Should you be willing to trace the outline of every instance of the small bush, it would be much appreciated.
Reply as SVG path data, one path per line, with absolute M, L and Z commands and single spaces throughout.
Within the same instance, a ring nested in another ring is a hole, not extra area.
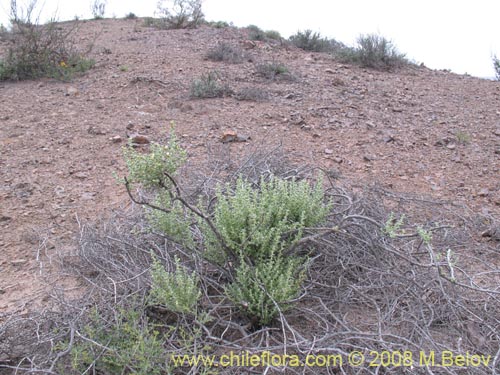
M 157 10 L 160 16 L 161 22 L 157 22 L 155 26 L 161 28 L 174 29 L 193 28 L 197 27 L 204 22 L 204 15 L 202 11 L 202 0 L 160 0 L 157 6 Z
M 212 49 L 207 53 L 206 58 L 213 61 L 222 61 L 232 63 L 239 63 L 243 61 L 244 55 L 242 51 L 238 48 L 233 46 L 226 43 L 219 43 L 216 47 Z
M 493 67 L 495 72 L 495 76 L 496 80 L 500 81 L 500 60 L 495 54 L 493 57 Z
M 161 145 L 157 143 L 151 143 L 149 153 L 145 154 L 135 150 L 131 147 L 124 147 L 123 151 L 124 159 L 129 171 L 129 181 L 132 183 L 138 182 L 149 188 L 156 187 L 162 187 L 169 186 L 170 182 L 163 172 L 173 175 L 184 162 L 186 157 L 186 153 L 177 142 L 175 135 L 172 130 L 168 145 Z
M 343 61 L 355 63 L 365 67 L 386 70 L 403 65 L 408 63 L 408 60 L 406 59 L 404 54 L 399 53 L 397 49 L 391 41 L 382 36 L 376 34 L 360 35 L 357 41 L 357 47 L 353 48 L 345 49 L 339 52 L 338 55 Z
M 280 63 L 274 62 L 266 63 L 257 65 L 256 70 L 257 74 L 269 80 L 282 79 L 288 80 L 292 80 L 293 77 L 286 66 Z
M 158 375 L 169 372 L 165 362 L 165 355 L 163 345 L 164 340 L 159 333 L 138 310 L 128 308 L 119 310 L 117 316 L 111 318 L 111 322 L 107 325 L 107 319 L 94 309 L 91 315 L 91 321 L 80 332 L 87 340 L 77 341 L 70 350 L 72 368 L 79 373 L 85 373 L 91 368 L 99 373 L 114 374 L 123 374 L 133 369 L 133 373 L 139 375 Z M 60 373 L 67 373 L 61 369 Z
M 125 17 L 125 19 L 137 19 L 137 16 L 132 12 L 128 13 Z
M 224 21 L 212 21 L 207 24 L 210 26 L 219 29 L 223 28 L 227 28 L 231 26 L 230 25 L 228 22 Z
M 281 35 L 278 31 L 272 30 L 268 30 L 264 32 L 266 39 L 279 40 L 283 39 L 282 38 Z
M 264 31 L 262 30 L 257 26 L 253 25 L 249 25 L 248 27 L 247 25 L 248 34 L 248 38 L 251 40 L 262 41 L 266 40 L 266 36 Z
M 57 25 L 56 21 L 51 21 L 43 26 L 31 20 L 31 12 L 34 8 L 30 8 L 26 15 L 20 19 L 17 14 L 17 10 L 13 10 L 12 23 L 12 30 L 9 34 L 9 38 L 12 42 L 4 59 L 0 61 L 0 80 L 19 80 L 34 79 L 45 77 L 67 80 L 71 79 L 73 75 L 87 70 L 93 67 L 94 61 L 85 57 L 87 52 L 78 51 L 75 43 L 70 37 L 75 28 L 65 29 Z
M 300 238 L 303 228 L 312 226 L 324 220 L 331 207 L 323 203 L 323 192 L 320 182 L 313 189 L 307 182 L 287 181 L 274 178 L 268 182 L 262 180 L 258 190 L 254 189 L 250 183 L 239 178 L 234 193 L 230 195 L 218 193 L 218 203 L 214 213 L 214 221 L 222 236 L 226 245 L 236 253 L 242 252 L 244 256 L 253 259 L 271 259 L 275 254 L 280 254 Z M 288 236 L 282 236 L 287 232 Z
M 307 51 L 320 52 L 327 52 L 332 50 L 332 44 L 327 38 L 323 38 L 320 34 L 311 30 L 306 30 L 304 31 L 299 31 L 294 35 L 289 38 L 290 42 L 297 47 Z
M 192 98 L 211 98 L 222 97 L 227 94 L 231 91 L 227 85 L 221 84 L 218 73 L 213 71 L 203 75 L 198 79 L 194 80 L 191 85 L 190 94 Z
M 238 91 L 234 96 L 237 100 L 244 101 L 262 101 L 268 99 L 268 94 L 261 89 L 257 87 L 245 87 Z
M 291 300 L 298 296 L 301 286 L 305 278 L 304 267 L 304 260 L 296 257 L 290 257 L 278 256 L 267 260 L 259 262 L 253 267 L 245 263 L 241 264 L 237 271 L 235 282 L 228 286 L 226 293 L 233 302 L 241 307 L 243 312 L 251 318 L 257 318 L 260 325 L 268 325 L 280 312 L 284 312 L 291 307 Z
M 152 279 L 152 287 L 149 295 L 151 303 L 166 306 L 169 310 L 180 313 L 192 313 L 196 311 L 198 301 L 201 295 L 198 285 L 199 280 L 195 272 L 188 273 L 186 269 L 181 266 L 178 257 L 175 260 L 176 269 L 172 272 L 167 272 L 162 265 L 157 259 L 153 259 L 151 275 Z
M 103 19 L 104 17 L 106 7 L 107 3 L 107 0 L 95 0 L 92 2 L 91 11 L 94 19 Z
M 191 216 L 187 214 L 180 202 L 176 201 L 173 203 L 168 194 L 160 193 L 156 199 L 153 202 L 155 206 L 165 210 L 151 209 L 146 210 L 148 220 L 152 227 L 169 237 L 172 240 L 188 248 L 192 248 L 194 245 L 194 241 L 190 229 Z

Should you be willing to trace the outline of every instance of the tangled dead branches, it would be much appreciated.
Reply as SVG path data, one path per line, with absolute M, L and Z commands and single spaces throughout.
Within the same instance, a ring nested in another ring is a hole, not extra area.
M 11 318 L 0 330 L 1 342 L 9 342 L 17 330 L 32 332 L 23 344 L 26 354 L 10 353 L 11 359 L 0 364 L 16 373 L 57 373 L 58 365 L 68 368 L 68 357 L 77 342 L 90 342 L 95 339 L 84 332 L 89 323 L 88 312 L 97 306 L 108 328 L 120 309 L 126 306 L 142 310 L 141 316 L 163 327 L 170 327 L 163 345 L 165 360 L 171 353 L 200 355 L 208 347 L 212 356 L 232 352 L 294 354 L 304 361 L 308 356 L 341 355 L 345 362 L 321 369 L 322 374 L 445 374 L 500 374 L 500 328 L 499 243 L 481 237 L 481 221 L 465 210 L 447 202 L 432 202 L 420 197 L 398 195 L 372 186 L 357 194 L 330 181 L 325 192 L 334 202 L 334 208 L 323 228 L 308 228 L 302 240 L 288 251 L 294 254 L 308 254 L 307 282 L 291 310 L 284 312 L 270 325 L 262 327 L 252 324 L 224 295 L 224 281 L 227 276 L 213 265 L 162 234 L 152 232 L 143 218 L 135 212 L 127 216 L 117 217 L 100 227 L 82 225 L 77 263 L 70 268 L 87 284 L 85 297 L 75 302 L 58 295 L 59 311 L 31 317 Z M 173 269 L 175 256 L 182 259 L 184 266 L 196 273 L 200 279 L 202 294 L 197 313 L 183 314 L 147 306 L 147 292 L 151 286 L 150 271 L 152 252 L 160 259 L 167 269 Z M 176 194 L 187 202 L 202 194 L 211 199 L 219 181 L 231 181 L 242 172 L 254 180 L 266 173 L 307 178 L 312 177 L 313 169 L 288 167 L 282 156 L 275 151 L 251 155 L 241 167 L 230 169 L 227 163 L 219 163 L 225 167 L 197 180 L 192 173 L 191 188 L 184 191 L 177 187 Z M 439 367 L 419 362 L 418 354 L 436 352 L 436 359 L 444 350 L 463 355 L 468 352 L 491 357 L 487 365 L 468 367 L 453 366 Z M 293 374 L 318 373 L 318 368 L 266 365 L 242 368 L 218 368 L 219 373 Z M 376 356 L 383 352 L 413 353 L 412 366 L 383 365 Z M 350 367 L 346 360 L 354 350 L 365 356 L 364 366 Z M 95 358 L 87 367 L 86 373 L 91 372 L 109 344 L 101 342 Z M 196 374 L 206 370 L 200 364 L 176 369 L 176 373 Z M 408 218 L 409 224 L 398 225 L 390 212 Z M 182 339 L 182 332 L 189 332 L 192 336 L 189 342 Z M 64 345 L 53 344 L 63 339 Z M 2 354 L 10 354 L 4 346 Z

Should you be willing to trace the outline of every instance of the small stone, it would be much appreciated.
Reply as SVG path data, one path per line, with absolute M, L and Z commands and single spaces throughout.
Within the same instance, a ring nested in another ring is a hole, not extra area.
M 395 141 L 395 138 L 391 135 L 385 135 L 383 139 L 385 143 L 390 143 Z
M 0 215 L 0 222 L 3 222 L 10 221 L 12 218 L 8 216 L 4 215 Z
M 320 138 L 321 136 L 321 134 L 319 133 L 313 133 L 313 137 L 316 138 Z
M 495 134 L 493 135 L 500 136 L 500 128 L 497 128 L 493 133 Z
M 293 99 L 295 98 L 295 94 L 291 93 L 288 94 L 283 98 L 288 99 Z
M 332 74 L 334 74 L 334 71 L 332 69 L 328 68 L 326 70 L 325 68 L 325 73 Z
M 484 188 L 482 189 L 478 192 L 478 194 L 479 196 L 484 197 L 488 196 L 489 194 L 489 190 L 485 188 Z
M 446 147 L 451 150 L 454 150 L 456 147 L 456 145 L 454 144 L 448 144 Z
M 114 143 L 120 143 L 122 141 L 122 137 L 118 135 L 116 135 L 112 137 L 111 136 L 110 141 L 112 141 Z
M 339 157 L 336 157 L 333 159 L 336 163 L 341 164 L 343 161 L 343 159 Z
M 140 145 L 149 144 L 150 142 L 149 138 L 144 135 L 138 134 L 133 134 L 129 136 L 132 143 L 137 145 L 140 144 Z
M 73 86 L 69 86 L 66 91 L 65 96 L 74 96 L 78 95 L 79 92 L 78 89 Z
M 74 174 L 74 178 L 75 177 L 79 179 L 83 180 L 89 177 L 88 176 L 86 173 L 82 172 L 78 172 Z
M 16 266 L 21 266 L 27 263 L 27 260 L 25 259 L 16 259 L 11 261 L 11 265 Z
M 326 148 L 324 151 L 325 154 L 329 155 L 333 154 L 333 150 Z
M 374 156 L 368 155 L 364 155 L 363 158 L 364 161 L 370 162 L 375 160 L 376 158 Z
M 235 131 L 231 130 L 227 130 L 223 132 L 223 133 L 221 141 L 224 143 L 234 142 L 235 141 L 237 137 L 237 133 Z
M 131 121 L 130 120 L 126 126 L 127 131 L 128 130 L 132 130 L 134 126 L 133 122 Z

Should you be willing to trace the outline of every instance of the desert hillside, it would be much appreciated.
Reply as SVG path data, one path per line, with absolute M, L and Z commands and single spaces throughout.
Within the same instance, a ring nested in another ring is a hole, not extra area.
M 91 57 L 97 62 L 93 68 L 67 82 L 50 79 L 0 82 L 0 314 L 21 313 L 43 307 L 51 263 L 60 252 L 73 247 L 79 235 L 79 223 L 98 221 L 131 204 L 123 185 L 117 184 L 114 174 L 126 175 L 122 150 L 131 134 L 141 134 L 149 140 L 165 143 L 172 123 L 191 164 L 205 164 L 212 152 L 222 153 L 235 160 L 241 155 L 263 146 L 272 147 L 281 144 L 290 161 L 320 167 L 341 184 L 352 187 L 375 186 L 395 194 L 408 194 L 430 201 L 447 201 L 493 219 L 500 219 L 500 83 L 409 64 L 391 71 L 380 71 L 343 63 L 324 53 L 307 52 L 287 43 L 249 40 L 247 29 L 202 27 L 196 29 L 162 30 L 144 26 L 142 19 L 82 21 L 76 35 L 80 48 L 92 44 Z M 190 97 L 191 83 L 210 72 L 226 89 L 222 97 L 200 99 Z M 223 42 L 242 51 L 242 61 L 238 63 L 212 61 L 206 58 L 208 52 Z M 288 73 L 269 77 L 259 73 L 259 65 L 274 63 L 285 66 Z M 3 41 L 1 50 L 6 51 L 9 42 Z

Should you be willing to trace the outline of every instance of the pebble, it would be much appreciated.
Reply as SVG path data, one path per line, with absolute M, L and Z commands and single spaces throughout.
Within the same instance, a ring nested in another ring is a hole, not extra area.
M 451 150 L 454 150 L 456 147 L 456 145 L 454 144 L 448 144 L 446 147 Z
M 110 141 L 112 141 L 114 143 L 120 143 L 122 141 L 122 137 L 118 135 L 116 135 L 112 137 L 111 136 Z
M 135 144 L 149 144 L 150 142 L 149 138 L 147 136 L 139 134 L 131 134 L 130 137 L 131 142 Z
M 326 148 L 324 151 L 324 153 L 329 155 L 333 154 L 333 150 Z
M 485 188 L 484 188 L 482 189 L 478 192 L 478 194 L 479 196 L 484 197 L 488 196 L 489 194 L 489 190 Z
M 79 92 L 78 89 L 73 86 L 69 86 L 66 91 L 65 96 L 74 96 L 78 95 Z

